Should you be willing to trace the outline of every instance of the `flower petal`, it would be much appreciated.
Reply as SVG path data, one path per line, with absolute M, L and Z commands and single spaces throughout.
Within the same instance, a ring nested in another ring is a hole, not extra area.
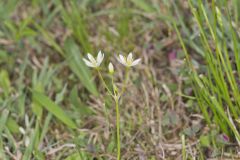
M 101 61 L 102 57 L 103 56 L 101 51 L 99 51 L 97 57 L 97 62 Z
M 133 61 L 131 65 L 132 66 L 134 66 L 138 64 L 141 60 L 141 58 L 138 59 Z
M 92 67 L 97 67 L 91 63 L 91 62 L 84 58 L 83 59 L 83 60 L 87 66 Z
M 130 64 L 133 62 L 133 57 L 132 52 L 130 52 L 127 58 L 127 63 Z
M 121 55 L 119 55 L 119 59 L 118 59 L 120 63 L 126 66 L 127 66 L 127 63 L 125 57 Z
M 95 63 L 96 63 L 96 61 L 94 57 L 89 53 L 87 55 L 90 61 L 90 62 Z
M 123 64 L 122 60 L 118 57 L 115 58 L 119 61 L 117 62 L 121 62 L 119 63 Z
M 104 54 L 100 51 L 98 53 L 97 60 L 97 64 L 99 67 L 102 62 L 104 58 Z

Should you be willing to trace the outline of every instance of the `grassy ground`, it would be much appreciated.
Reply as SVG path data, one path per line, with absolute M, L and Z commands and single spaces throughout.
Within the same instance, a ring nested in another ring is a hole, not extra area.
M 96 56 L 99 50 L 105 52 L 105 59 L 101 65 L 104 79 L 111 85 L 107 71 L 108 61 L 112 61 L 116 70 L 115 79 L 119 87 L 123 84 L 125 71 L 123 66 L 117 62 L 115 57 L 120 53 L 126 55 L 130 52 L 142 59 L 141 64 L 133 68 L 130 72 L 130 79 L 127 84 L 127 90 L 120 100 L 121 153 L 123 159 L 151 160 L 166 159 L 205 159 L 209 158 L 236 159 L 240 158 L 239 151 L 239 145 L 232 133 L 226 134 L 213 122 L 212 126 L 207 125 L 207 121 L 195 96 L 193 84 L 189 75 L 190 69 L 187 64 L 174 24 L 179 29 L 191 58 L 191 62 L 199 74 L 206 72 L 205 52 L 204 45 L 200 44 L 199 29 L 187 1 L 149 0 L 112 1 L 102 0 L 63 1 L 57 0 L 1 0 L 0 5 L 0 104 L 0 159 L 29 160 L 29 159 L 44 160 L 112 159 L 116 159 L 116 129 L 115 120 L 116 114 L 114 104 L 110 96 L 105 93 L 105 89 L 94 70 L 87 68 L 82 59 L 89 52 Z M 232 16 L 238 27 L 238 2 L 233 0 L 228 3 Z M 205 3 L 206 10 L 209 15 L 211 3 Z M 215 117 L 211 110 L 207 110 L 210 118 Z M 217 2 L 220 7 L 225 5 Z M 239 133 L 238 124 L 236 129 Z

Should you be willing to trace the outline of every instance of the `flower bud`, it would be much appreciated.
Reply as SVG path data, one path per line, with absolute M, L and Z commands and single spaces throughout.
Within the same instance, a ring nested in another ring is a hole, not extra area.
M 115 73 L 114 72 L 114 68 L 111 62 L 110 62 L 108 66 L 109 72 L 111 74 Z

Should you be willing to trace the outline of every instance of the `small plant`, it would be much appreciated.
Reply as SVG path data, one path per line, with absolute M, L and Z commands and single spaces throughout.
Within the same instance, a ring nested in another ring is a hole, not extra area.
M 120 121 L 119 104 L 119 100 L 121 96 L 122 96 L 126 89 L 126 87 L 129 77 L 129 69 L 134 66 L 138 64 L 141 60 L 140 58 L 135 60 L 133 58 L 133 54 L 131 53 L 129 53 L 127 57 L 124 57 L 124 56 L 120 54 L 117 59 L 120 63 L 124 65 L 126 70 L 125 73 L 125 79 L 123 83 L 123 85 L 120 91 L 120 93 L 118 87 L 115 85 L 114 80 L 114 67 L 112 63 L 110 62 L 108 66 L 108 70 L 111 78 L 112 86 L 113 89 L 111 90 L 106 83 L 101 73 L 100 66 L 104 58 L 104 54 L 100 51 L 99 50 L 97 57 L 95 58 L 90 54 L 89 53 L 87 54 L 88 60 L 84 58 L 83 59 L 83 60 L 87 66 L 94 68 L 98 73 L 98 75 L 105 88 L 106 89 L 108 94 L 112 97 L 115 103 L 116 117 L 117 137 L 117 159 L 120 160 L 121 156 L 121 152 L 120 133 Z

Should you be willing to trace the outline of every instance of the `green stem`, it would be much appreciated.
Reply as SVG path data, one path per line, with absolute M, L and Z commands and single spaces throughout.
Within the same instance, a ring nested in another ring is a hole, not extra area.
M 115 99 L 116 111 L 116 119 L 117 133 L 117 160 L 120 160 L 121 156 L 120 141 L 120 118 L 119 107 L 119 103 L 118 99 L 119 98 Z
M 182 159 L 185 160 L 186 160 L 186 150 L 185 139 L 185 135 L 183 135 L 181 136 L 182 142 Z
M 127 67 L 126 70 L 125 79 L 123 85 L 122 90 L 120 94 L 120 97 L 125 91 L 126 87 L 129 77 L 129 67 Z
M 113 97 L 115 101 L 116 111 L 116 119 L 117 135 L 117 160 L 120 160 L 121 156 L 120 141 L 120 119 L 119 106 L 119 102 L 118 95 L 116 98 L 116 94 L 114 90 L 114 96 L 106 84 L 101 74 L 101 73 L 97 67 L 97 70 L 99 77 L 101 80 L 104 86 L 107 90 L 109 94 Z M 112 79 L 112 84 L 114 84 L 113 81 L 113 76 Z M 126 85 L 127 84 L 123 85 L 126 86 Z
M 115 87 L 113 76 L 111 73 L 111 79 L 113 91 L 113 94 L 116 95 L 116 91 L 114 87 Z
M 100 71 L 99 70 L 98 68 L 97 70 L 98 74 L 104 86 L 107 90 L 110 95 L 113 96 L 112 93 L 106 84 L 102 76 Z

